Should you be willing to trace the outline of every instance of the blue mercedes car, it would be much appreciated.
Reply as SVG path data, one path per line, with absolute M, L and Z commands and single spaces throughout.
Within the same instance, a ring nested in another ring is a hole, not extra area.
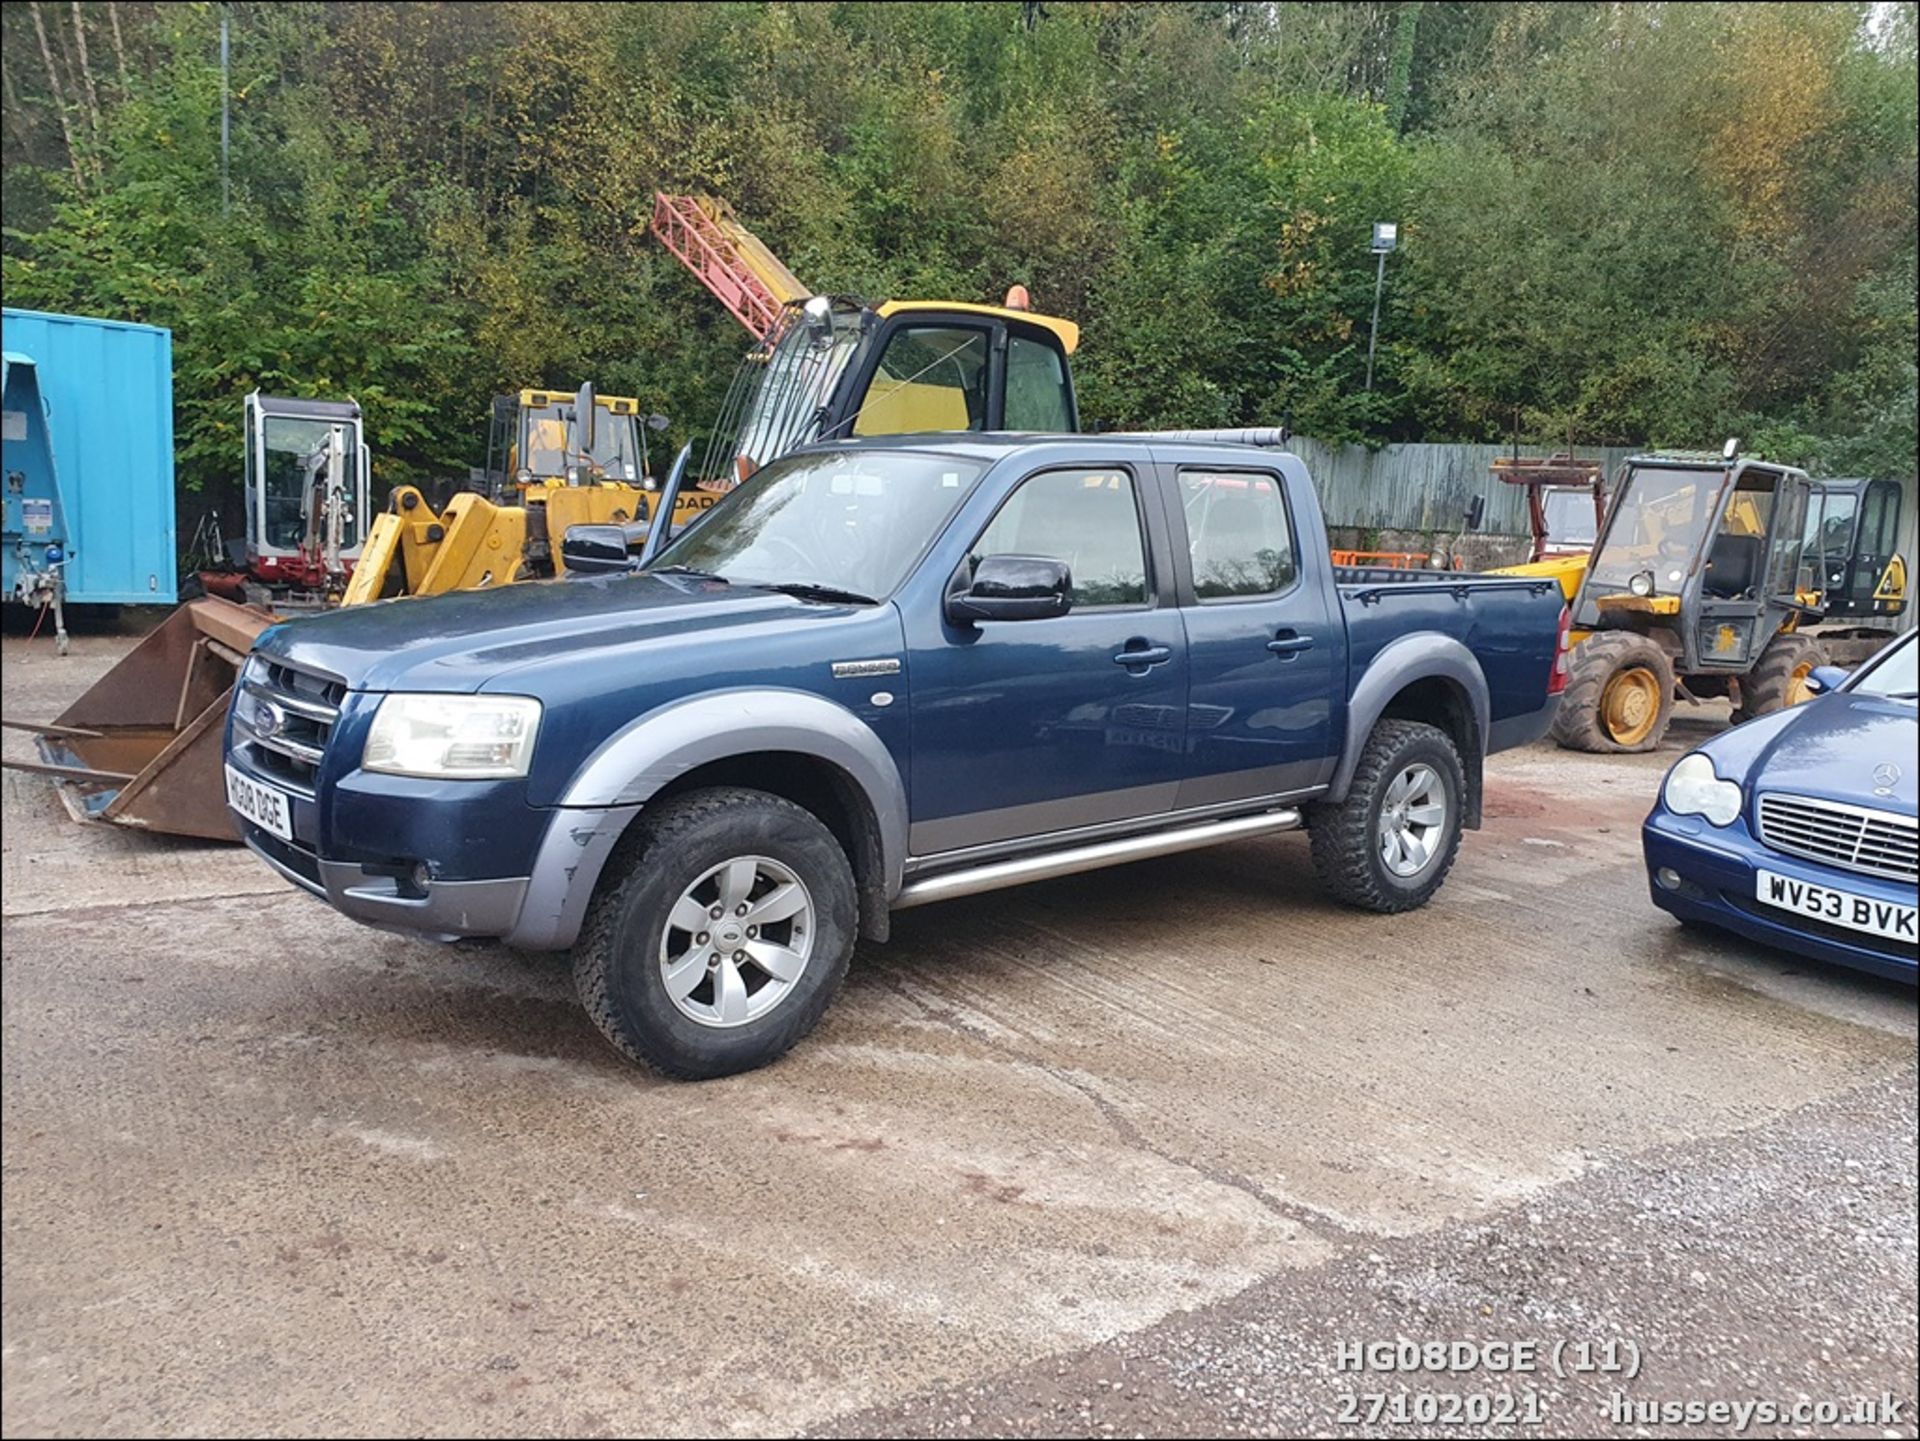
M 1851 675 L 1829 666 L 1812 672 L 1815 700 L 1755 719 L 1708 741 L 1672 766 L 1642 832 L 1652 900 L 1682 921 L 1703 922 L 1807 956 L 1913 982 L 1916 978 L 1917 775 L 1920 746 L 1920 641 L 1910 632 Z

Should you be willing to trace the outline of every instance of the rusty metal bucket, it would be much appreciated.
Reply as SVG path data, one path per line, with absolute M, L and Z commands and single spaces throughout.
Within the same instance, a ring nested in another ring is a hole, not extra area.
M 257 636 L 276 619 L 260 611 L 208 596 L 184 604 L 49 725 L 7 721 L 8 727 L 34 732 L 42 763 L 6 761 L 7 766 L 52 776 L 70 813 L 80 820 L 101 820 L 165 833 L 219 840 L 238 840 L 226 807 L 222 754 L 223 720 L 239 668 Z

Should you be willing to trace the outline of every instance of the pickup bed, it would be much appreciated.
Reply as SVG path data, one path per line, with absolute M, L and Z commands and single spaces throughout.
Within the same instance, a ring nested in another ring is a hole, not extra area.
M 885 940 L 893 909 L 1304 825 L 1317 873 L 1338 900 L 1379 913 L 1421 906 L 1443 882 L 1465 829 L 1478 826 L 1484 756 L 1544 734 L 1565 678 L 1566 617 L 1554 582 L 1428 572 L 1334 570 L 1313 485 L 1297 457 L 1242 446 L 1155 438 L 983 436 L 840 442 L 801 450 L 758 471 L 636 572 L 617 550 L 603 573 L 354 608 L 277 625 L 262 635 L 237 687 L 226 736 L 228 799 L 247 844 L 292 882 L 369 925 L 439 938 L 492 937 L 525 949 L 572 949 L 581 999 L 618 1049 L 675 1077 L 722 1075 L 770 1062 L 810 1030 L 840 984 L 857 937 Z

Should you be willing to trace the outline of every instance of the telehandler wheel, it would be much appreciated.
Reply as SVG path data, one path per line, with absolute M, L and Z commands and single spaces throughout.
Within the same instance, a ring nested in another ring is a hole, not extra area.
M 844 979 L 857 932 L 855 881 L 847 857 L 830 830 L 810 812 L 776 795 L 741 788 L 695 790 L 648 808 L 611 858 L 572 955 L 576 989 L 593 1022 L 621 1053 L 674 1079 L 713 1079 L 770 1064 L 813 1029 Z
M 1634 632 L 1613 631 L 1594 634 L 1573 650 L 1570 677 L 1551 731 L 1556 742 L 1564 748 L 1596 753 L 1647 752 L 1658 747 L 1668 726 L 1674 702 L 1675 677 L 1670 657 L 1654 640 Z
M 1389 915 L 1423 906 L 1439 888 L 1454 861 L 1461 838 L 1466 790 L 1464 767 L 1453 741 L 1442 729 L 1420 722 L 1396 719 L 1379 721 L 1367 739 L 1345 800 L 1312 806 L 1308 815 L 1312 858 L 1322 886 L 1334 897 L 1354 907 Z
M 1829 663 L 1830 657 L 1825 647 L 1817 639 L 1783 631 L 1773 636 L 1750 673 L 1739 679 L 1740 703 L 1731 716 L 1735 724 L 1812 699 L 1815 694 L 1807 685 L 1812 669 Z

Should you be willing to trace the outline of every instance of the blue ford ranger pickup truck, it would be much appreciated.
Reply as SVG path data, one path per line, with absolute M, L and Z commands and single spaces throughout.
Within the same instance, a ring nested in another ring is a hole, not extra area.
M 618 1050 L 677 1078 L 713 1077 L 769 1063 L 810 1031 L 842 981 L 857 937 L 885 940 L 893 909 L 1304 825 L 1323 885 L 1345 903 L 1384 913 L 1420 906 L 1437 890 L 1480 811 L 1483 758 L 1544 734 L 1565 678 L 1566 619 L 1553 581 L 1333 568 L 1314 487 L 1295 456 L 1228 444 L 1095 436 L 937 436 L 819 444 L 765 466 L 671 542 L 648 570 L 611 572 L 350 608 L 274 626 L 261 636 L 236 690 L 226 733 L 228 799 L 246 843 L 290 881 L 368 925 L 438 938 L 491 937 L 527 949 L 572 949 L 578 993 Z

